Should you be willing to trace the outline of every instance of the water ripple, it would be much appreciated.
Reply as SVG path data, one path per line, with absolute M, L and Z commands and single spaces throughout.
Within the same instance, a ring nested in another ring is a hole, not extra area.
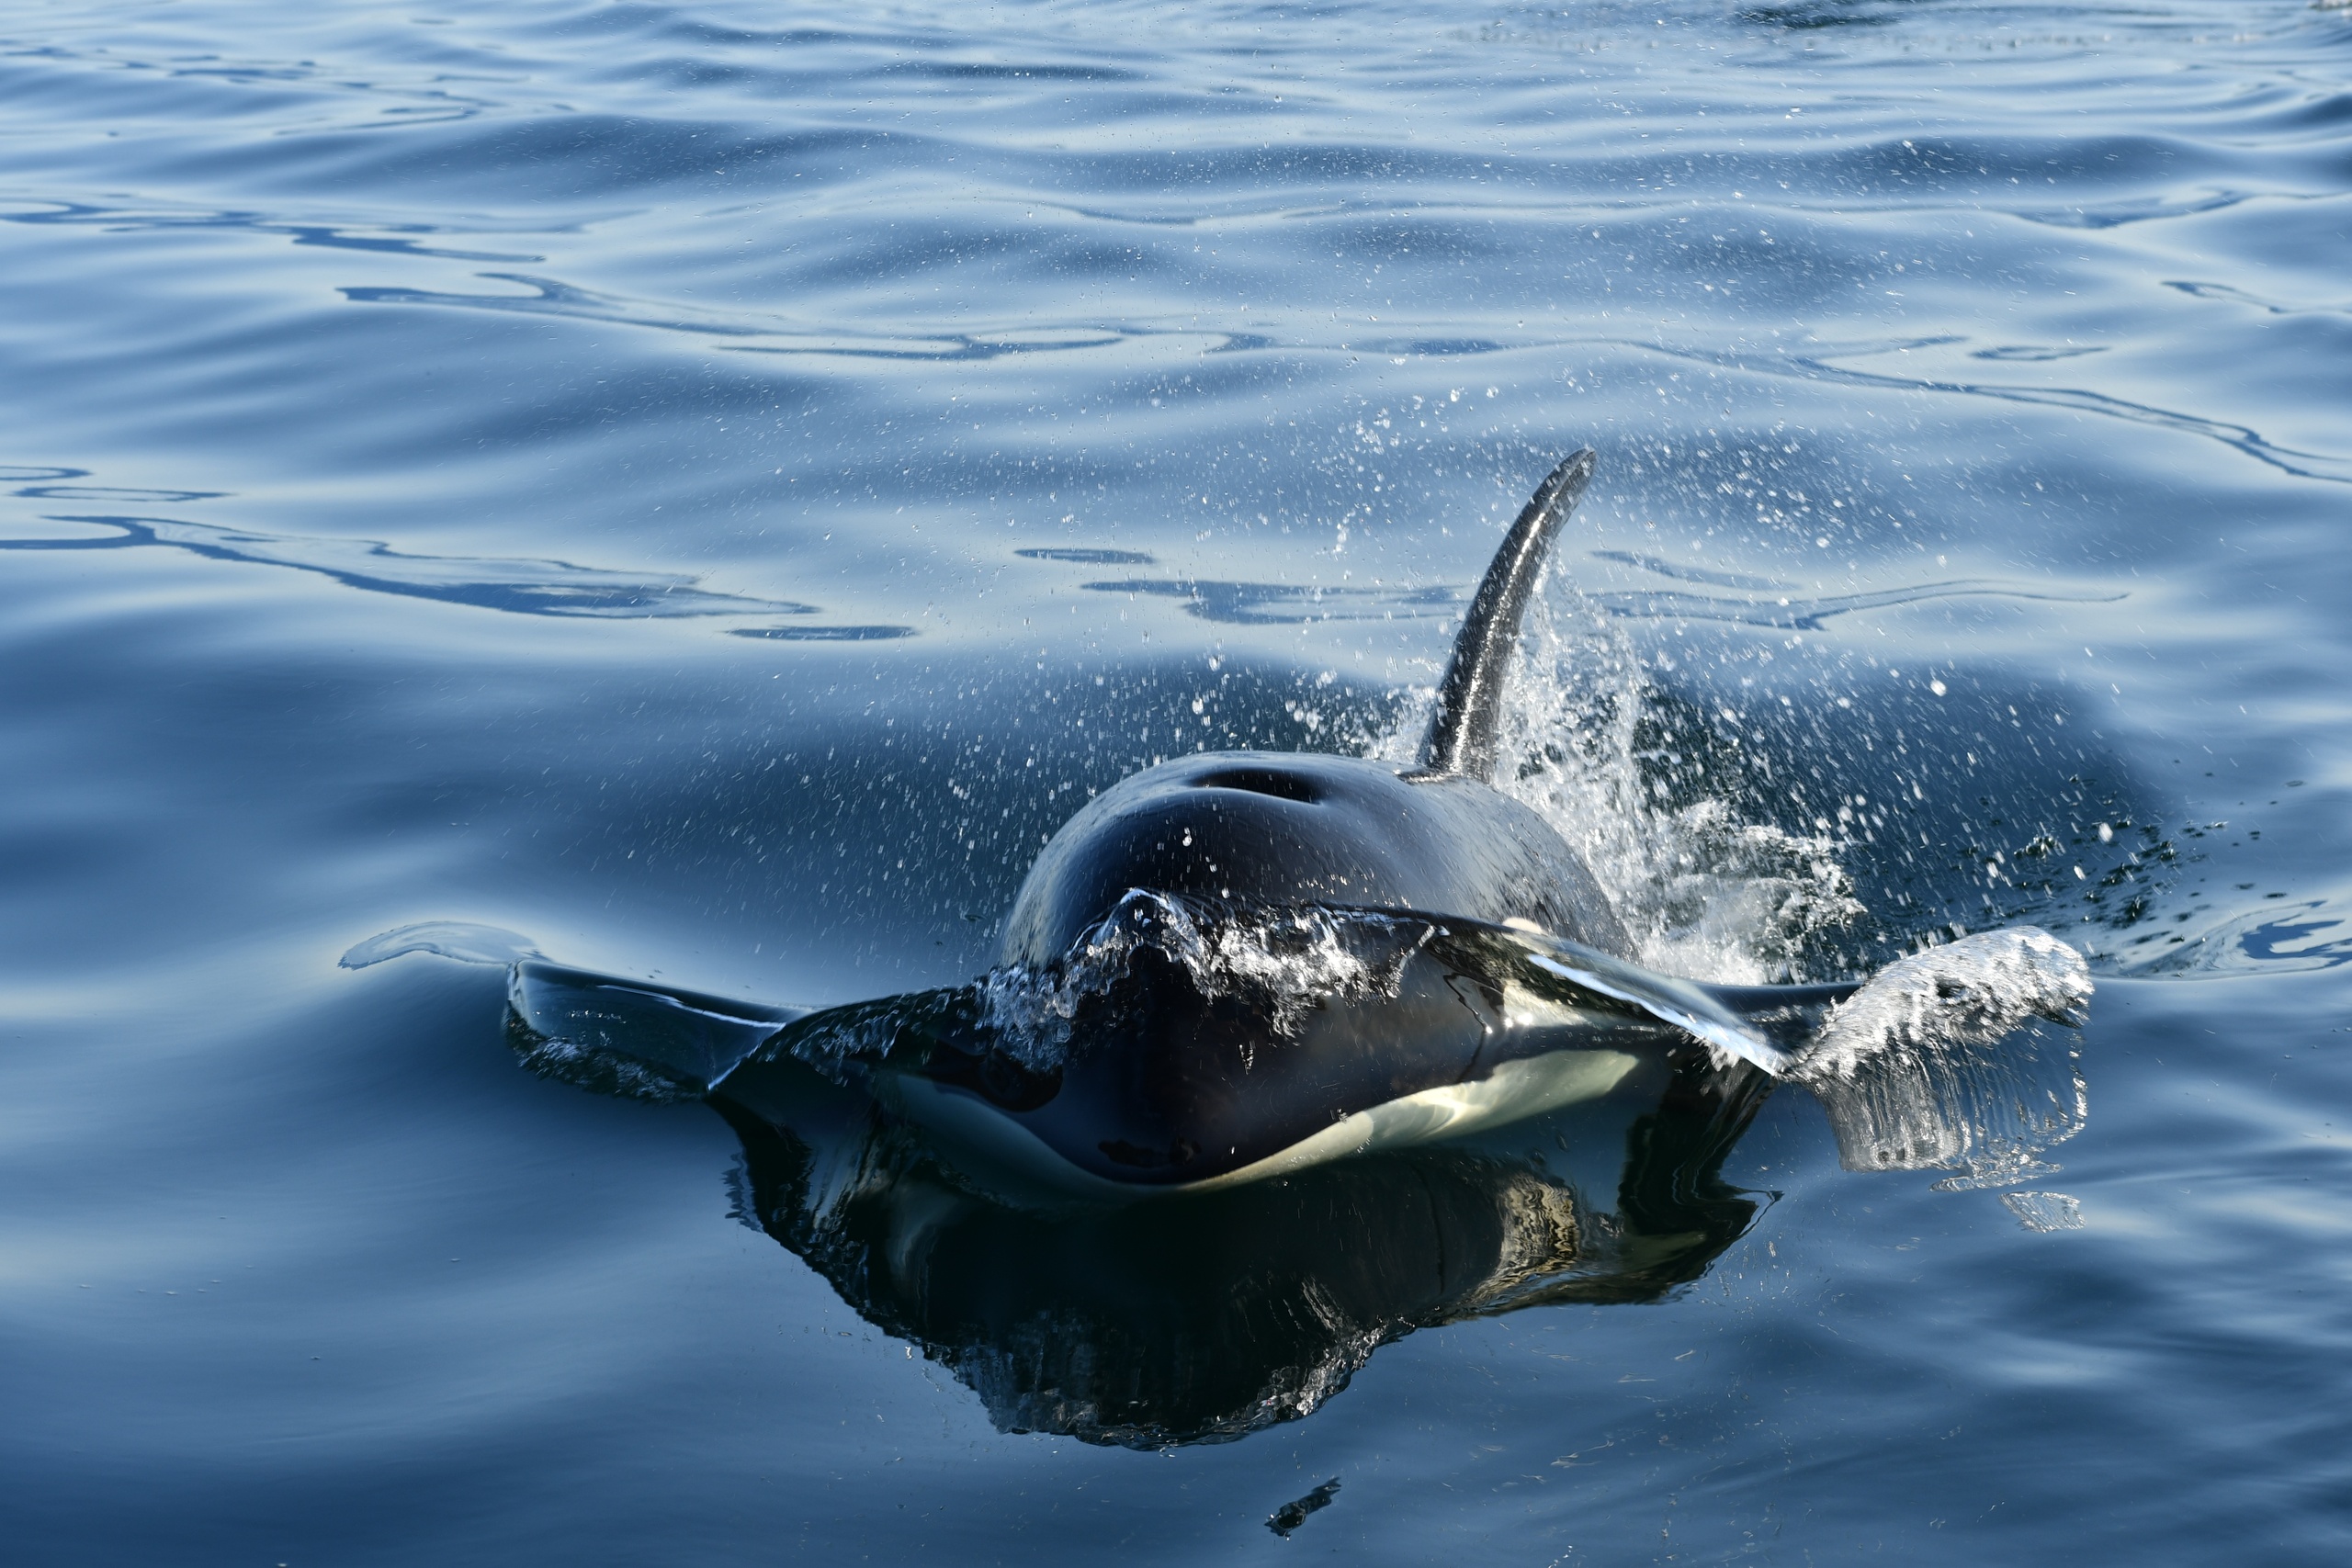
M 2071 410 L 2178 432 L 2214 441 L 2296 477 L 2333 483 L 2352 483 L 2352 457 L 2308 452 L 2274 444 L 2250 426 L 2162 408 L 2086 389 L 2030 387 L 1870 372 L 1834 364 L 1836 358 L 1943 345 L 1965 340 L 1952 336 L 1933 336 L 1847 348 L 1827 347 L 1813 353 L 1707 349 L 1658 344 L 1631 344 L 1681 359 L 1747 371 L 1864 388 L 1942 393 Z
M 1307 586 L 1213 580 L 1135 578 L 1083 583 L 1086 591 L 1180 599 L 1188 614 L 1204 620 L 1238 625 L 1294 625 L 1320 622 L 1454 617 L 1466 601 L 1466 590 L 1450 584 L 1416 587 Z M 1672 591 L 1604 591 L 1585 592 L 1583 599 L 1611 615 L 1628 618 L 1720 622 L 1783 629 L 1817 630 L 1837 615 L 1955 597 L 1985 597 L 2074 604 L 2119 602 L 2125 595 L 2056 592 L 1988 580 L 1956 580 L 1842 595 L 1765 599 L 1724 597 Z M 1649 562 L 1645 558 L 1606 552 L 1614 558 Z
M 0 549 L 57 551 L 169 547 L 209 558 L 289 568 L 320 574 L 353 588 L 526 615 L 620 619 L 819 613 L 816 605 L 706 591 L 694 576 L 613 571 L 548 559 L 450 557 L 404 553 L 380 541 L 270 534 L 176 519 L 114 514 L 59 514 L 45 521 L 110 528 L 109 535 L 0 539 Z M 811 627 L 752 635 L 821 637 L 842 629 Z
M 528 295 L 467 294 L 391 287 L 344 287 L 340 292 L 355 302 L 433 306 L 575 318 L 696 335 L 763 341 L 726 344 L 735 351 L 775 355 L 816 355 L 888 359 L 986 360 L 1006 355 L 1096 348 L 1149 338 L 1188 339 L 1203 344 L 1203 352 L 1266 345 L 1264 340 L 1241 334 L 1105 324 L 1064 324 L 1032 328 L 918 334 L 865 333 L 769 317 L 762 320 L 628 299 L 526 274 L 487 273 L 480 276 L 532 288 Z
M 17 210 L 0 210 L 0 221 L 33 226 L 93 228 L 115 233 L 217 230 L 281 235 L 297 245 L 388 254 L 424 258 L 535 264 L 546 258 L 535 254 L 458 249 L 428 243 L 417 237 L 460 231 L 441 224 L 414 221 L 393 223 L 333 223 L 286 220 L 254 209 L 203 209 L 176 208 L 167 204 L 112 205 L 54 198 L 14 197 Z

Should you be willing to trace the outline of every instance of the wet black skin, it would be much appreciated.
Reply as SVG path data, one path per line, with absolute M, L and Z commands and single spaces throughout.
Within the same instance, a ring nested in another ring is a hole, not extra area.
M 1089 803 L 1055 835 L 1030 871 L 1007 918 L 1001 963 L 1043 964 L 1057 959 L 1135 888 L 1258 906 L 1329 905 L 1442 912 L 1495 924 L 1521 919 L 1570 941 L 1628 956 L 1631 943 L 1607 899 L 1577 856 L 1534 811 L 1474 778 L 1401 772 L 1383 763 L 1348 757 L 1236 751 L 1192 755 L 1131 776 Z
M 1534 812 L 1477 781 L 1450 776 L 1407 777 L 1381 763 L 1342 757 L 1230 752 L 1195 755 L 1132 776 L 1089 804 L 1047 844 L 1008 916 L 1002 962 L 1045 965 L 1059 958 L 1136 888 L 1245 907 L 1325 905 L 1453 914 L 1491 925 L 1520 919 L 1570 940 L 1622 954 L 1629 943 L 1607 900 L 1577 857 Z M 1480 965 L 1442 946 L 1408 958 L 1395 994 L 1325 1003 L 1284 1033 L 1263 1012 L 1232 998 L 1204 998 L 1183 969 L 1150 951 L 1136 953 L 1126 979 L 1077 1017 L 1069 1062 L 1048 1079 L 1023 1074 L 949 1031 L 932 1046 L 922 1070 L 935 1080 L 987 1100 L 1085 1173 L 1130 1185 L 1182 1184 L 1223 1175 L 1278 1153 L 1350 1113 L 1423 1090 L 1482 1077 L 1500 1062 L 1566 1043 L 1502 1028 L 1498 993 Z M 1630 1017 L 1618 1027 L 1648 1042 L 1667 1032 Z

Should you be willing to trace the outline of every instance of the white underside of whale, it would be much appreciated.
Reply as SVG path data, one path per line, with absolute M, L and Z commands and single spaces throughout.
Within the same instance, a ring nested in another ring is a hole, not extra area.
M 1479 1080 L 1424 1089 L 1348 1115 L 1282 1150 L 1225 1174 L 1188 1183 L 1151 1184 L 1114 1181 L 1077 1168 L 1007 1115 L 972 1094 L 910 1075 L 879 1073 L 876 1087 L 902 1114 L 1019 1178 L 1069 1194 L 1115 1201 L 1207 1191 L 1257 1181 L 1353 1156 L 1437 1142 L 1510 1123 L 1606 1095 L 1637 1066 L 1637 1057 L 1623 1051 L 1566 1049 L 1504 1064 Z

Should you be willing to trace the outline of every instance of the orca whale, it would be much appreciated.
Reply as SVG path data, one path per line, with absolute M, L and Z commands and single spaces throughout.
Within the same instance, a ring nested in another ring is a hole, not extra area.
M 1221 751 L 1185 756 L 1135 773 L 1085 804 L 1042 849 L 1006 915 L 998 966 L 981 985 L 834 1010 L 797 1021 L 763 1048 L 866 1077 L 903 1112 L 969 1147 L 1062 1187 L 1167 1190 L 1227 1185 L 1373 1148 L 1428 1141 L 1606 1092 L 1645 1051 L 1691 1049 L 1778 1071 L 1785 1054 L 1722 998 L 1635 966 L 1629 936 L 1589 868 L 1541 815 L 1493 787 L 1506 680 L 1547 554 L 1595 469 L 1589 447 L 1550 472 L 1507 533 L 1466 611 L 1416 766 L 1339 755 Z M 1851 987 L 1772 991 L 1759 1010 L 1801 1021 Z
M 2031 928 L 1976 934 L 1894 961 L 1862 986 L 1720 987 L 1647 972 L 1600 886 L 1547 821 L 1494 787 L 1505 681 L 1544 558 L 1593 470 L 1589 450 L 1555 468 L 1510 530 L 1473 599 L 1413 766 L 1322 754 L 1197 753 L 1134 774 L 1085 805 L 1045 845 L 1010 907 L 996 965 L 972 983 L 816 1010 L 761 1005 L 560 965 L 512 931 L 441 920 L 384 932 L 344 954 L 352 969 L 417 951 L 507 967 L 506 1037 L 533 1070 L 596 1092 L 709 1104 L 741 1139 L 732 1212 L 809 1263 L 868 1321 L 917 1345 L 976 1392 L 997 1427 L 1140 1448 L 1228 1439 L 1316 1410 L 1382 1345 L 1419 1328 L 1548 1302 L 1649 1302 L 1700 1277 L 1747 1229 L 1762 1200 L 1724 1181 L 1724 1161 L 1779 1079 L 1800 1081 L 1824 1106 L 1849 1170 L 1945 1169 L 1971 1186 L 2046 1171 L 2034 1156 L 2082 1126 L 2085 1089 L 2071 1048 L 2023 1026 L 2080 1022 L 2091 987 L 2080 955 Z
M 1363 1152 L 1446 1140 L 1607 1096 L 1645 1065 L 1787 1077 L 1804 1051 L 1836 1078 L 1885 1041 L 2005 1030 L 2031 1014 L 2072 1022 L 2089 989 L 2079 955 L 2038 931 L 1989 933 L 1891 966 L 1841 1015 L 1859 985 L 1708 986 L 1645 970 L 1602 886 L 1544 817 L 1494 787 L 1506 682 L 1546 557 L 1595 468 L 1587 448 L 1553 469 L 1510 528 L 1469 604 L 1414 765 L 1327 754 L 1217 751 L 1183 756 L 1133 774 L 1083 805 L 1043 847 L 1006 914 L 997 965 L 972 983 L 807 1012 L 741 1003 L 561 968 L 506 934 L 442 926 L 390 933 L 345 956 L 354 966 L 417 948 L 513 962 L 508 1027 L 534 1066 L 588 1086 L 653 1098 L 702 1097 L 730 1116 L 754 1103 L 763 1074 L 783 1063 L 811 1068 L 944 1140 L 967 1169 L 1053 1192 L 1122 1198 L 1233 1187 Z M 1851 1165 L 1890 1169 L 1951 1142 L 1930 1085 L 1891 1096 L 1838 1090 L 1812 1073 Z
M 1788 1045 L 1851 987 L 1711 989 L 1643 970 L 1604 890 L 1563 838 L 1538 813 L 1493 787 L 1506 680 L 1546 556 L 1595 468 L 1588 448 L 1552 470 L 1507 533 L 1468 607 L 1415 766 L 1338 755 L 1226 751 L 1187 755 L 1131 775 L 1087 803 L 1046 843 L 1011 906 L 996 967 L 973 983 L 800 1015 L 633 989 L 627 1030 L 600 1024 L 591 976 L 528 962 L 516 970 L 514 1015 L 525 1041 L 594 1041 L 595 1060 L 726 1105 L 763 1064 L 792 1058 L 860 1088 L 1000 1172 L 1060 1190 L 1126 1195 L 1230 1186 L 1364 1151 L 1446 1138 L 1606 1094 L 1646 1057 L 1667 1056 L 1782 1071 Z

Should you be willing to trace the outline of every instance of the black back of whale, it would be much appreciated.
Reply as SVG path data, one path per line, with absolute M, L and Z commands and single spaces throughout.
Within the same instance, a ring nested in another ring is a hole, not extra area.
M 1006 921 L 1001 961 L 1036 965 L 1056 962 L 1135 889 L 1262 907 L 1325 904 L 1442 912 L 1491 923 L 1525 919 L 1556 936 L 1623 956 L 1631 942 L 1603 893 L 1579 858 L 1540 815 L 1488 785 L 1499 736 L 1504 689 L 1523 618 L 1550 546 L 1593 472 L 1594 453 L 1582 449 L 1549 474 L 1507 535 L 1474 598 L 1452 655 L 1418 769 L 1407 773 L 1364 759 L 1313 754 L 1215 752 L 1178 759 L 1131 776 L 1090 802 L 1049 840 L 1023 883 Z

